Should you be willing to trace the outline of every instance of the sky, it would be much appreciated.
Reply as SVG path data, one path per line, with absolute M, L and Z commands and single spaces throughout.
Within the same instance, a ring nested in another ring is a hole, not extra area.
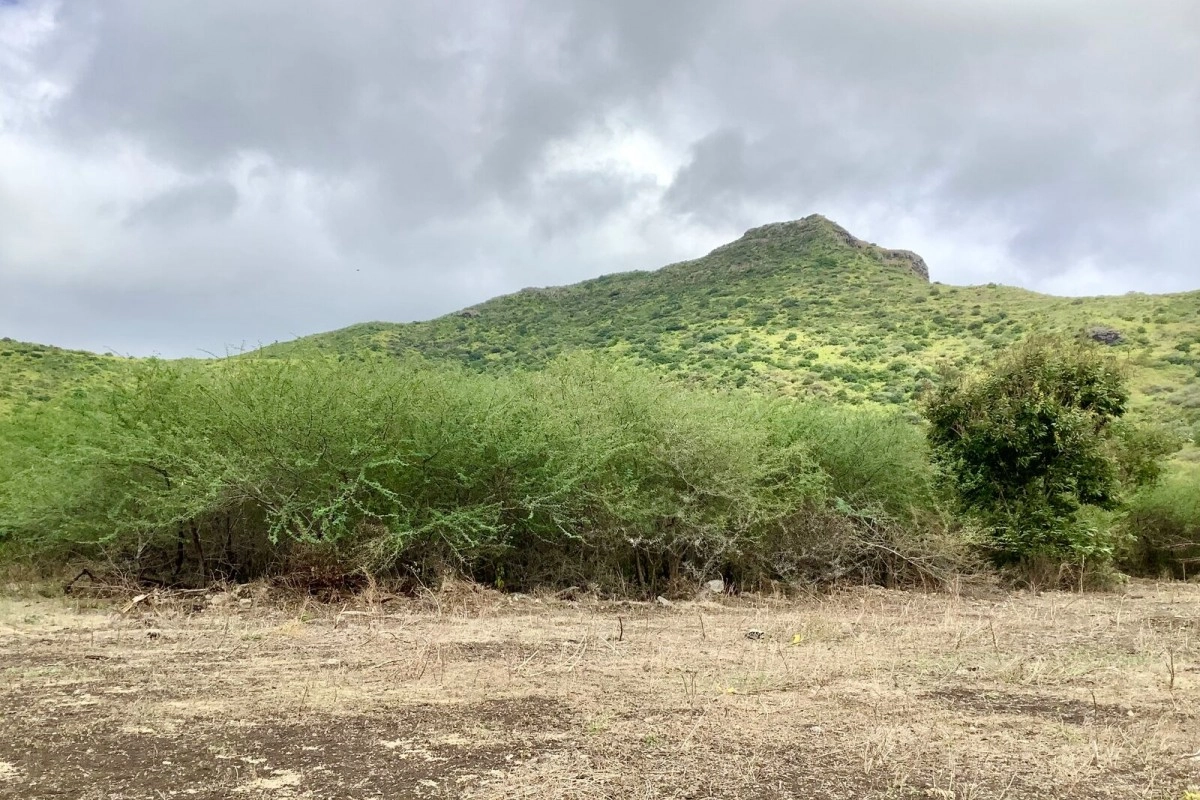
M 218 354 L 366 321 L 428 319 L 504 293 L 698 257 L 756 225 L 821 213 L 868 241 L 921 253 L 937 281 L 954 284 L 997 282 L 1068 295 L 1200 290 L 1200 2 L 1193 0 L 416 0 L 0 0 L 0 336 L 122 354 L 177 356 Z

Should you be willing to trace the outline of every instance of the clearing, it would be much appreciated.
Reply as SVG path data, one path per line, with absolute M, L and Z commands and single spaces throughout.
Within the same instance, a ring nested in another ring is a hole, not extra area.
M 317 603 L 248 587 L 218 595 L 151 596 L 134 605 L 75 598 L 0 597 L 0 796 L 27 798 L 539 798 L 1157 798 L 1181 800 L 1200 785 L 1200 585 L 1137 582 L 1115 594 L 923 594 L 862 587 L 799 601 L 724 597 L 665 605 L 507 596 L 461 585 L 415 600 L 366 595 L 347 605 Z

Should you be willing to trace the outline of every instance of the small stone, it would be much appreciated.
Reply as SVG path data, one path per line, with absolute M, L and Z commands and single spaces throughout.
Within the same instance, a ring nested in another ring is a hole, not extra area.
M 724 593 L 726 587 L 724 581 L 721 579 L 716 579 L 706 582 L 704 585 L 707 590 L 713 593 Z
M 673 603 L 661 595 L 656 598 L 657 604 L 664 606 L 668 606 L 668 607 L 673 605 Z

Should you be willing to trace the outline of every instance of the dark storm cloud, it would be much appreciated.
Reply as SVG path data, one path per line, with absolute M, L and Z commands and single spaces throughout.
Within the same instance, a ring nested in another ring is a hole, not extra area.
M 756 194 L 755 182 L 763 177 L 761 167 L 749 163 L 747 139 L 743 131 L 725 127 L 711 133 L 692 144 L 690 161 L 679 170 L 664 197 L 665 203 L 670 209 L 701 215 L 705 220 L 723 219 L 732 214 L 741 215 L 740 203 L 745 198 Z
M 1190 0 L 1072 0 L 754 1 L 514 0 L 327 3 L 323 1 L 32 0 L 16 5 L 0 2 L 0 257 L 5 335 L 172 353 L 294 335 L 361 320 L 425 318 L 533 283 L 561 282 L 694 256 L 751 225 L 818 212 L 838 218 L 866 239 L 924 251 L 942 281 L 1000 280 L 1059 291 L 1195 289 L 1200 271 L 1200 5 Z
M 452 25 L 451 19 L 421 18 L 412 5 L 312 3 L 265 0 L 251 4 L 218 1 L 194 4 L 118 0 L 101 4 L 81 2 L 64 5 L 65 32 L 85 39 L 93 50 L 90 63 L 59 110 L 59 122 L 78 137 L 111 130 L 137 137 L 167 159 L 186 165 L 209 165 L 250 149 L 267 152 L 282 163 L 321 168 L 342 168 L 361 163 L 364 143 L 377 152 L 380 127 L 395 131 L 397 122 L 416 113 L 414 129 L 426 128 L 422 104 L 446 106 L 461 79 L 453 59 L 436 52 L 436 43 Z

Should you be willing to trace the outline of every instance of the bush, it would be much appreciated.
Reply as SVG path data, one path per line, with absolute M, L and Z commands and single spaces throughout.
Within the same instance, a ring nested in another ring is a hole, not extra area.
M 1110 452 L 1117 465 L 1122 484 L 1135 489 L 1156 484 L 1164 474 L 1164 457 L 1180 450 L 1185 443 L 1185 437 L 1178 432 L 1165 426 L 1153 423 L 1132 424 L 1126 420 L 1119 420 L 1111 426 Z
M 827 488 L 831 496 L 858 510 L 878 516 L 903 517 L 915 510 L 927 511 L 933 508 L 933 473 L 923 432 L 897 412 L 819 404 L 799 404 L 789 409 L 783 424 L 790 427 L 788 435 L 806 443 L 811 454 L 828 478 Z
M 1121 552 L 1120 565 L 1131 573 L 1158 577 L 1167 573 L 1182 579 L 1200 574 L 1200 469 L 1172 474 L 1158 484 L 1141 491 L 1132 500 L 1124 525 L 1130 544 Z
M 200 366 L 150 361 L 102 389 L 64 398 L 14 416 L 0 431 L 0 549 L 56 560 L 104 558 L 144 579 L 173 583 L 246 577 L 319 565 L 348 574 L 360 569 L 422 578 L 451 569 L 473 579 L 510 587 L 571 583 L 656 592 L 678 580 L 723 575 L 742 583 L 851 575 L 891 581 L 928 559 L 908 536 L 913 518 L 929 511 L 929 472 L 919 431 L 897 418 L 744 395 L 687 390 L 648 373 L 582 357 L 562 358 L 545 371 L 490 377 L 458 368 L 380 357 L 332 359 L 312 353 L 292 362 L 249 356 Z
M 1079 561 L 1082 557 L 1107 561 L 1113 551 L 1111 538 L 1079 516 L 1082 508 L 1114 509 L 1120 502 L 1119 462 L 1110 445 L 1113 422 L 1124 415 L 1128 396 L 1115 362 L 1092 345 L 1062 339 L 1034 338 L 1010 349 L 987 372 L 948 380 L 928 398 L 925 409 L 934 456 L 944 482 L 962 510 L 978 518 L 991 532 L 998 559 L 1008 562 L 1047 556 Z

